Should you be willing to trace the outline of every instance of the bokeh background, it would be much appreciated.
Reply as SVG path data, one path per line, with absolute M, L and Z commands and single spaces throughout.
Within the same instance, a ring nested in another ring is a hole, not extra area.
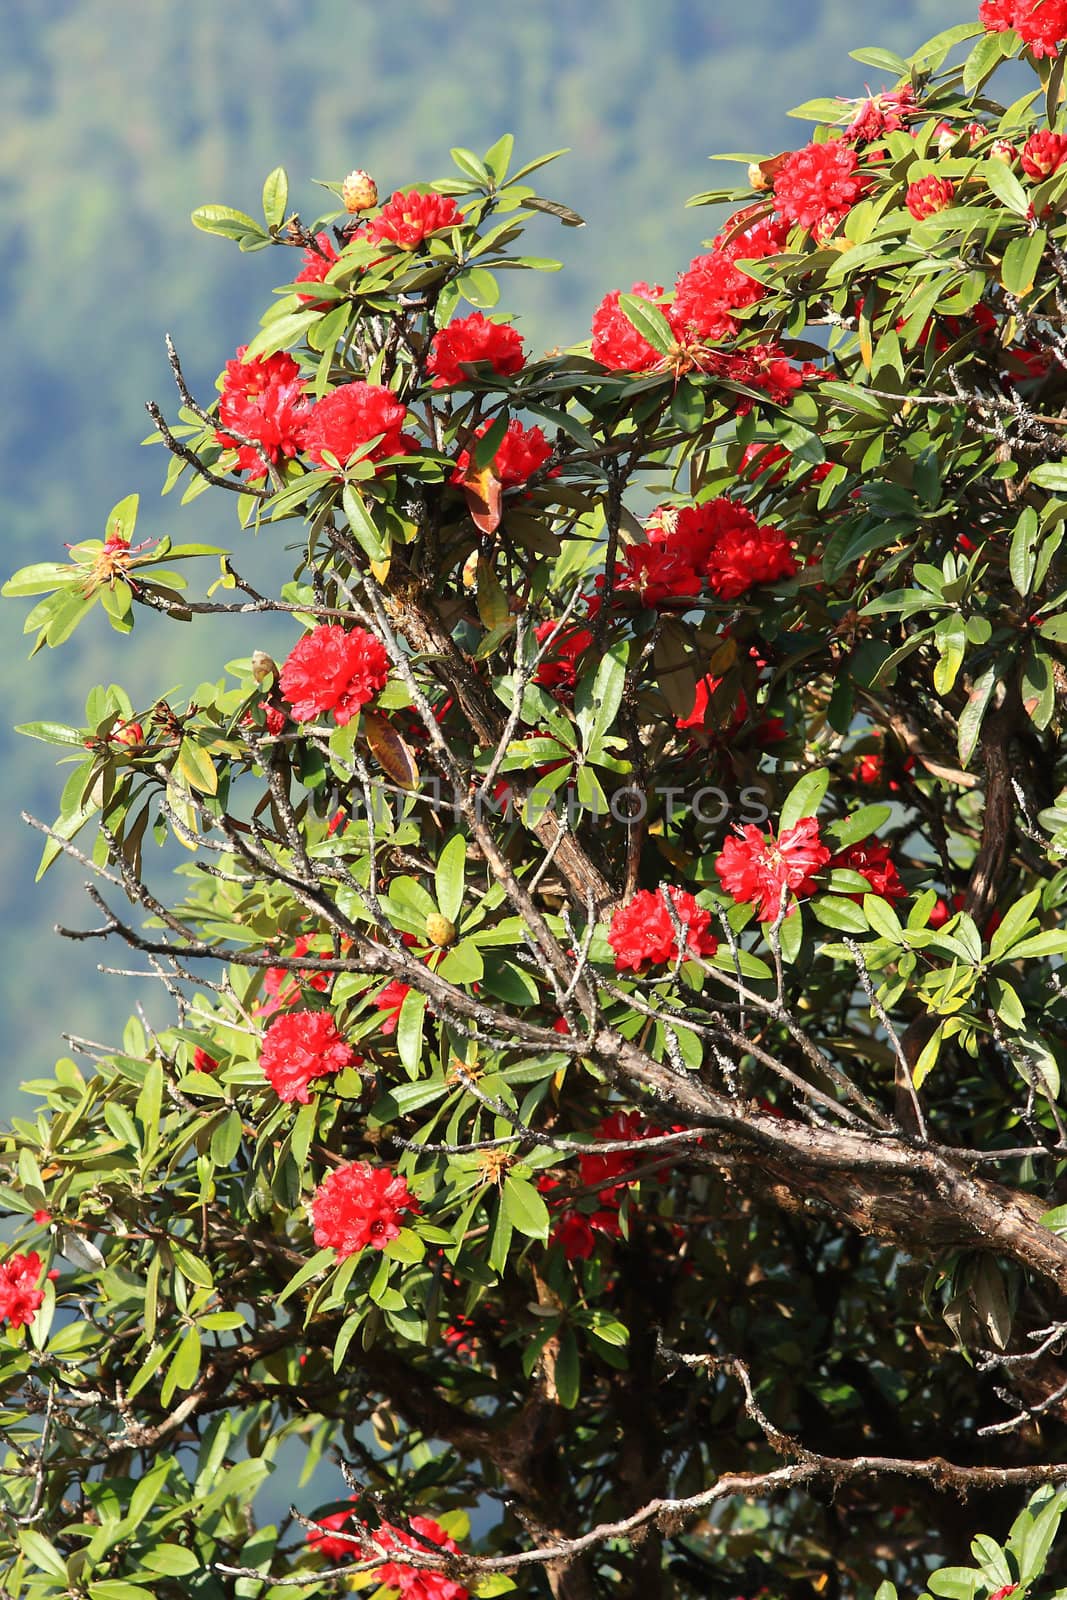
M 166 461 L 160 449 L 141 449 L 149 397 L 175 410 L 161 337 L 172 331 L 195 389 L 208 400 L 221 365 L 254 330 L 271 288 L 293 269 L 272 250 L 250 256 L 189 226 L 192 208 L 220 200 L 257 214 L 263 175 L 278 163 L 289 169 L 291 201 L 309 218 L 328 204 L 311 182 L 363 166 L 374 172 L 383 195 L 412 181 L 447 175 L 451 144 L 483 151 L 505 130 L 515 133 L 517 160 L 567 145 L 573 152 L 539 177 L 543 193 L 565 200 L 588 219 L 581 231 L 539 221 L 530 247 L 566 262 L 562 274 L 508 277 L 528 345 L 536 351 L 587 337 L 591 310 L 605 291 L 640 278 L 670 284 L 713 227 L 708 211 L 684 209 L 686 197 L 734 175 L 706 160 L 710 151 L 773 152 L 804 142 L 807 126 L 786 111 L 815 95 L 859 95 L 886 82 L 848 58 L 849 50 L 878 43 L 906 54 L 934 33 L 975 13 L 969 0 L 543 0 L 187 0 L 7 0 L 0 87 L 2 341 L 0 475 L 6 572 L 30 561 L 61 558 L 63 543 L 100 535 L 109 507 L 132 489 L 142 493 L 141 536 L 247 542 L 231 522 L 232 502 L 158 500 Z M 66 1052 L 63 1031 L 110 1042 L 143 988 L 98 974 L 101 947 L 56 940 L 53 923 L 90 924 L 78 870 L 61 864 L 33 888 L 41 841 L 17 820 L 23 807 L 51 821 L 61 781 L 53 749 L 12 734 L 13 723 L 43 717 L 80 724 L 87 687 L 98 681 L 121 681 L 139 706 L 184 683 L 187 689 L 263 638 L 190 630 L 150 616 L 124 639 L 95 617 L 62 650 L 29 660 L 21 628 L 26 602 L 0 606 L 0 940 L 0 997 L 9 1049 L 0 1069 L 0 1117 L 20 1111 L 16 1086 Z M 289 576 L 288 554 L 263 540 L 245 564 Z

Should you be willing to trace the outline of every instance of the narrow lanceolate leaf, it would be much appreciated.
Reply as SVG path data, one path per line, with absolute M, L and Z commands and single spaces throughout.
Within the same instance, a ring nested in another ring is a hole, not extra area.
M 316 310 L 305 310 L 284 315 L 276 318 L 265 326 L 250 342 L 243 358 L 246 362 L 290 348 L 319 320 L 321 313 Z
M 619 308 L 637 331 L 653 349 L 662 354 L 667 355 L 677 342 L 667 318 L 659 308 L 641 297 L 630 293 L 622 293 L 619 297 Z
M 969 691 L 966 704 L 958 718 L 958 752 L 961 766 L 967 767 L 973 755 L 979 739 L 984 718 L 998 680 L 996 667 L 990 667 L 974 682 Z
M 353 485 L 346 485 L 342 495 L 342 505 L 351 530 L 360 545 L 372 561 L 383 561 L 389 556 L 389 543 L 375 523 L 363 497 Z

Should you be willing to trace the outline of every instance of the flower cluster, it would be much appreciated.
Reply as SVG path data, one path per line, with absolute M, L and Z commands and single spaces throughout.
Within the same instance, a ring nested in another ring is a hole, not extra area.
M 726 838 L 715 868 L 724 888 L 737 903 L 756 903 L 759 908 L 759 921 L 769 922 L 776 920 L 788 895 L 808 896 L 816 889 L 815 876 L 831 860 L 831 851 L 821 842 L 817 820 L 807 816 L 775 838 L 773 834 L 766 835 L 752 823 L 738 828 L 736 834 Z
M 322 465 L 333 465 L 326 457 L 331 456 L 343 467 L 352 455 L 373 440 L 378 440 L 362 457 L 369 462 L 380 462 L 386 458 L 413 453 L 418 447 L 418 441 L 402 431 L 409 415 L 389 387 L 354 380 L 325 395 L 314 407 L 304 431 L 304 447 L 312 460 Z
M 341 1036 L 331 1015 L 324 1011 L 297 1010 L 281 1015 L 271 1022 L 264 1034 L 259 1059 L 260 1068 L 282 1101 L 306 1104 L 310 1100 L 309 1087 L 315 1080 L 339 1072 L 352 1065 L 356 1058 L 354 1052 Z
M 41 1258 L 35 1251 L 27 1254 L 14 1254 L 0 1264 L 0 1322 L 5 1322 L 14 1328 L 30 1324 L 43 1301 L 43 1292 L 37 1286 L 42 1266 Z
M 512 419 L 493 458 L 490 469 L 493 475 L 504 488 L 516 487 L 522 484 L 547 461 L 553 451 L 540 427 L 525 428 L 517 419 Z M 461 484 L 466 481 L 472 469 L 472 453 L 465 448 L 459 455 L 450 481 L 454 484 Z M 487 420 L 477 428 L 475 438 L 482 438 L 493 424 Z
M 341 1260 L 370 1246 L 380 1251 L 401 1232 L 403 1214 L 417 1211 L 418 1205 L 405 1180 L 386 1167 L 377 1167 L 361 1162 L 352 1162 L 331 1172 L 315 1192 L 311 1204 L 315 1243 L 319 1246 L 333 1248 Z
M 467 317 L 454 320 L 435 334 L 426 363 L 426 372 L 432 376 L 434 389 L 462 385 L 467 379 L 466 368 L 486 363 L 497 376 L 510 376 L 521 370 L 524 362 L 523 337 L 509 324 L 491 322 L 478 311 Z
M 369 242 L 390 242 L 404 250 L 415 250 L 430 235 L 459 225 L 464 220 L 451 196 L 413 192 L 396 192 L 383 206 L 377 217 L 367 224 L 360 237 Z
M 869 184 L 858 170 L 859 159 L 853 146 L 845 140 L 829 140 L 823 143 L 812 143 L 788 156 L 774 175 L 773 186 L 775 202 L 780 215 L 788 221 L 824 237 L 831 232 L 866 191 Z
M 639 891 L 628 904 L 614 911 L 608 934 L 608 942 L 615 954 L 615 970 L 642 972 L 651 965 L 672 962 L 678 955 L 676 924 L 680 924 L 686 935 L 686 955 L 709 959 L 715 955 L 719 942 L 709 931 L 711 913 L 698 905 L 690 892 L 672 887 L 666 893 L 662 887 L 654 891 Z M 676 915 L 672 916 L 666 897 L 668 893 Z
M 1013 29 L 1036 57 L 1055 56 L 1067 35 L 1067 0 L 980 0 L 979 18 L 987 32 L 1001 32 Z
M 616 587 L 638 592 L 644 605 L 655 606 L 670 598 L 696 596 L 705 584 L 719 599 L 736 600 L 754 586 L 793 576 L 799 570 L 791 543 L 781 529 L 760 525 L 751 510 L 724 496 L 695 507 L 658 507 L 646 528 L 648 542 L 627 547 L 616 573 Z
M 316 626 L 298 642 L 282 666 L 279 681 L 282 694 L 291 706 L 294 720 L 306 723 L 324 712 L 331 712 L 338 726 L 344 726 L 383 688 L 388 678 L 389 658 L 384 646 L 372 633 L 358 626 L 348 631 L 338 624 Z
M 907 209 L 916 220 L 924 220 L 940 212 L 950 205 L 955 195 L 955 187 L 950 180 L 930 174 L 909 184 L 906 192 L 905 201 Z
M 291 458 L 304 448 L 307 425 L 312 413 L 296 361 L 283 351 L 267 357 L 243 361 L 247 346 L 241 346 L 225 367 L 218 415 L 223 426 L 215 432 L 217 444 L 237 451 L 235 470 L 248 472 L 251 481 L 266 474 L 268 459 L 273 465 Z

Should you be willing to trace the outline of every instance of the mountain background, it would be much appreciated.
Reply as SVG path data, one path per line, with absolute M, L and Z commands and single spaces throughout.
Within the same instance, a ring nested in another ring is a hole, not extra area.
M 565 261 L 562 274 L 509 276 L 505 286 L 533 350 L 587 338 L 591 311 L 606 290 L 642 279 L 670 284 L 715 226 L 708 211 L 683 209 L 686 197 L 734 176 L 706 159 L 713 150 L 772 153 L 804 143 L 807 126 L 785 112 L 815 95 L 857 96 L 886 82 L 847 53 L 876 43 L 907 54 L 933 34 L 974 14 L 966 0 L 749 0 L 742 6 L 719 0 L 526 0 L 394 0 L 388 5 L 356 0 L 195 0 L 173 7 L 160 0 L 9 0 L 0 73 L 1 285 L 6 313 L 0 381 L 0 462 L 7 572 L 31 561 L 61 558 L 63 544 L 100 535 L 110 506 L 134 489 L 143 496 L 138 537 L 176 536 L 231 545 L 249 573 L 290 575 L 284 528 L 257 541 L 235 527 L 227 497 L 207 495 L 186 508 L 157 499 L 167 461 L 161 450 L 138 447 L 150 427 L 142 406 L 152 397 L 176 412 L 162 340 L 172 332 L 194 390 L 210 401 L 221 364 L 254 332 L 260 311 L 292 265 L 271 250 L 249 256 L 190 227 L 191 209 L 218 200 L 257 214 L 263 176 L 278 163 L 289 169 L 291 202 L 310 218 L 329 200 L 312 182 L 362 166 L 375 174 L 381 193 L 449 173 L 452 144 L 483 151 L 505 130 L 515 133 L 517 162 L 566 145 L 573 153 L 538 176 L 544 192 L 575 207 L 588 221 L 581 231 L 539 221 L 530 248 Z M 125 639 L 95 616 L 57 655 L 44 650 L 30 663 L 21 630 L 26 601 L 0 607 L 0 661 L 6 686 L 0 729 L 0 999 L 12 1052 L 0 1069 L 0 1116 L 18 1112 L 17 1083 L 49 1071 L 67 1032 L 111 1042 L 137 999 L 150 1003 L 151 985 L 99 975 L 96 962 L 127 966 L 124 950 L 56 940 L 51 924 L 93 925 L 78 870 L 62 863 L 33 887 L 41 839 L 18 821 L 21 808 L 51 821 L 62 781 L 52 749 L 13 734 L 14 722 L 46 718 L 81 724 L 86 691 L 96 681 L 120 681 L 140 706 L 184 683 L 186 690 L 256 644 L 287 650 L 285 625 L 197 626 L 195 663 L 184 627 L 149 616 Z

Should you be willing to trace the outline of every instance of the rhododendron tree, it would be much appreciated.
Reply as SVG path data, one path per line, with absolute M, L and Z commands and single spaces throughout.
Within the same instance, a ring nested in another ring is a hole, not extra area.
M 149 404 L 171 499 L 145 512 L 130 495 L 93 529 L 42 530 L 40 560 L 9 580 L 37 647 L 59 647 L 97 606 L 116 632 L 183 626 L 197 641 L 185 687 L 154 701 L 115 684 L 89 690 L 83 725 L 27 723 L 66 763 L 57 819 L 43 823 L 42 872 L 67 857 L 89 883 L 85 917 L 68 935 L 120 947 L 104 968 L 139 977 L 137 1010 L 119 1041 L 80 1038 L 0 1140 L 1 1592 L 15 1600 L 317 1596 L 798 1597 L 929 1593 L 960 1600 L 1063 1591 L 1057 1527 L 1066 1502 L 1067 956 L 1067 122 L 1062 87 L 1067 8 L 1051 0 L 982 0 L 980 11 L 904 60 L 879 49 L 856 53 L 879 79 L 863 103 L 826 99 L 797 109 L 815 128 L 693 202 L 719 206 L 706 248 L 666 285 L 605 283 L 585 343 L 541 353 L 512 311 L 504 286 L 557 263 L 522 253 L 524 231 L 582 222 L 537 187 L 549 156 L 514 168 L 510 136 L 431 183 L 407 172 L 386 202 L 362 169 L 328 185 L 328 214 L 304 220 L 279 169 L 263 187 L 263 218 L 216 203 L 193 214 L 202 230 L 278 256 L 281 293 L 220 365 L 217 397 L 194 394 L 170 345 L 177 405 Z M 180 540 L 205 492 L 236 513 L 229 549 Z

